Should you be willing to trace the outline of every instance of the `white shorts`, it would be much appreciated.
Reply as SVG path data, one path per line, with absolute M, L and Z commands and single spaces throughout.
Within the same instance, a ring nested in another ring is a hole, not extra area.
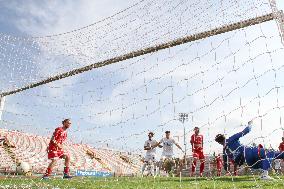
M 144 159 L 145 162 L 152 162 L 150 161 L 155 162 L 156 162 L 155 155 L 146 155 Z
M 274 167 L 276 170 L 280 170 L 281 168 L 281 160 L 279 159 L 278 159 L 274 160 L 275 165 L 274 166 Z
M 280 170 L 281 168 L 281 164 L 275 164 L 275 167 L 273 167 L 277 170 Z

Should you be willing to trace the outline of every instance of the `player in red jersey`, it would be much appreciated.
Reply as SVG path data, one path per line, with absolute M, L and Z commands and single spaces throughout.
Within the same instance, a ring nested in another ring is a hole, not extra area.
M 61 127 L 56 128 L 53 134 L 48 147 L 47 149 L 48 157 L 51 161 L 48 167 L 44 176 L 43 175 L 43 179 L 48 179 L 50 174 L 52 173 L 52 170 L 55 165 L 58 158 L 66 159 L 65 160 L 64 174 L 63 178 L 72 178 L 69 174 L 69 170 L 70 158 L 68 154 L 64 152 L 63 147 L 63 143 L 66 141 L 67 137 L 67 132 L 66 130 L 71 127 L 71 123 L 70 119 L 66 119 L 62 121 L 63 126 Z
M 282 137 L 282 141 L 279 145 L 279 150 L 280 152 L 284 152 L 284 137 Z
M 217 172 L 217 176 L 221 176 L 222 169 L 223 163 L 222 159 L 220 154 L 219 153 L 216 157 L 216 164 Z
M 197 127 L 195 127 L 194 130 L 195 133 L 191 136 L 191 138 L 190 142 L 192 146 L 193 157 L 192 170 L 192 176 L 194 176 L 196 168 L 197 161 L 199 158 L 200 162 L 200 176 L 203 176 L 203 174 L 205 163 L 205 158 L 203 152 L 203 135 L 199 134 L 199 128 Z

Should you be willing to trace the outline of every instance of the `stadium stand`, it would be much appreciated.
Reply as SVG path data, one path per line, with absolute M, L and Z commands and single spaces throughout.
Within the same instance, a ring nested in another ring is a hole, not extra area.
M 78 170 L 111 172 L 118 176 L 130 176 L 139 174 L 142 164 L 141 157 L 137 154 L 132 154 L 125 152 L 123 152 L 108 148 L 96 148 L 86 144 L 75 144 L 68 142 L 65 146 L 66 150 L 70 154 L 71 160 L 71 172 Z M 0 161 L 0 173 L 5 174 L 12 174 L 17 172 L 17 166 L 22 162 L 27 162 L 30 166 L 33 174 L 43 174 L 48 164 L 47 154 L 46 150 L 49 143 L 50 138 L 21 132 L 12 130 L 0 129 L 1 136 L 6 136 L 17 148 L 9 148 L 6 146 L 0 146 L 0 152 L 1 156 Z M 216 174 L 216 166 L 212 157 L 206 153 L 205 170 L 204 174 L 209 177 Z M 187 160 L 187 167 L 183 164 L 177 168 L 181 173 L 182 176 L 190 176 L 192 157 L 188 155 Z M 62 174 L 63 170 L 62 162 L 58 162 L 54 169 L 54 174 Z M 247 170 L 241 168 L 237 174 L 247 174 Z M 199 173 L 199 165 L 198 163 L 196 172 Z
M 137 174 L 140 170 L 141 162 L 137 160 L 138 156 L 128 154 L 124 152 L 120 152 L 110 149 L 97 149 L 85 144 L 75 144 L 69 142 L 64 146 L 70 155 L 71 159 L 71 172 L 75 172 L 77 170 L 89 170 L 96 171 L 111 172 L 117 175 L 130 175 Z M 16 131 L 11 131 L 4 129 L 0 129 L 1 135 L 7 136 L 12 143 L 15 144 L 16 148 L 8 148 L 0 145 L 1 160 L 0 158 L 0 173 L 7 174 L 16 173 L 16 167 L 21 162 L 25 162 L 29 163 L 31 170 L 34 174 L 43 174 L 48 164 L 46 149 L 50 139 L 49 138 Z M 54 173 L 58 174 L 62 174 L 63 168 L 61 163 L 57 163 L 57 165 L 54 169 Z

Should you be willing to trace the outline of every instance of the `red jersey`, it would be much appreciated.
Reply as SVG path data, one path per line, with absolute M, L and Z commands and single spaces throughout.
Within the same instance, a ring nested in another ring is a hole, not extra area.
M 55 145 L 58 144 L 62 145 L 62 144 L 67 138 L 67 131 L 62 128 L 64 127 L 59 127 L 57 128 L 56 128 L 50 141 L 48 148 L 48 153 L 49 159 L 51 158 L 58 157 L 62 156 L 64 153 L 63 149 L 57 147 L 59 146 Z
M 280 152 L 284 151 L 284 142 L 281 142 L 279 145 L 279 151 L 282 151 Z
M 203 150 L 203 135 L 198 134 L 200 135 L 193 134 L 191 137 L 191 138 L 190 142 L 193 148 L 193 150 Z

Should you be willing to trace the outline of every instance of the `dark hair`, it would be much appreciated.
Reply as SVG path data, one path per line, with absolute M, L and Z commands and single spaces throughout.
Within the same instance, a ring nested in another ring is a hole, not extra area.
M 225 140 L 225 136 L 222 134 L 217 134 L 215 138 L 215 141 L 219 143 L 223 143 Z
M 194 127 L 194 131 L 196 129 L 199 129 L 199 127 Z
M 63 124 L 68 121 L 70 121 L 69 117 L 68 119 L 64 119 L 62 122 L 62 124 Z
M 165 133 L 170 133 L 170 131 L 165 131 Z
M 148 135 L 152 134 L 150 135 L 154 136 L 154 133 L 150 131 L 148 134 Z

